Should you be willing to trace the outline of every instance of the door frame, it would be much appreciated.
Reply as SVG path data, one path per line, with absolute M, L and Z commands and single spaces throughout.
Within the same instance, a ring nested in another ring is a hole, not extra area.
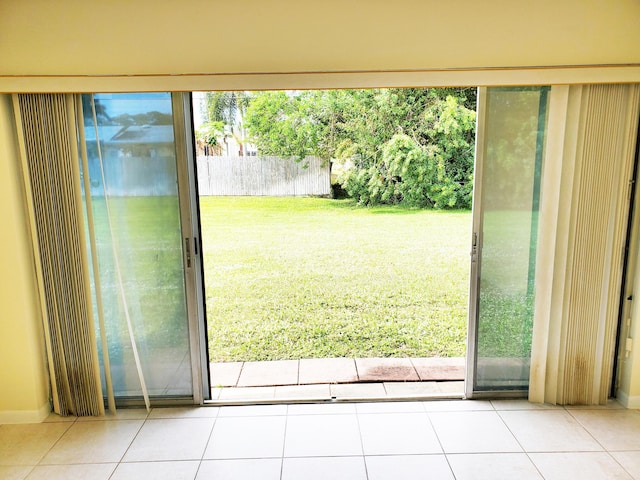
M 472 213 L 472 229 L 470 259 L 469 314 L 467 338 L 465 385 L 465 398 L 470 399 L 475 398 L 528 397 L 528 388 L 501 388 L 482 390 L 476 390 L 480 287 L 482 264 L 484 204 L 483 199 L 483 184 L 485 153 L 486 120 L 488 113 L 487 103 L 488 89 L 493 87 L 478 87 L 476 123 L 476 137 L 474 167 L 474 179 Z M 541 125 L 540 110 L 538 116 L 538 133 L 536 141 L 536 161 L 534 177 L 534 205 L 539 211 L 540 193 L 540 186 L 544 156 L 544 145 L 547 127 L 547 120 Z M 550 87 L 541 85 L 540 88 L 549 88 L 549 90 L 541 93 L 541 99 L 540 108 L 542 108 L 542 97 L 548 102 Z M 531 233 L 537 245 L 538 222 L 536 221 Z M 545 108 L 545 120 L 548 113 L 548 104 Z M 518 89 L 524 87 L 503 87 L 509 89 Z M 541 143 L 540 130 L 541 126 L 543 134 Z
M 176 152 L 178 184 L 178 190 L 182 236 L 182 246 L 189 335 L 191 358 L 191 366 L 194 404 L 202 405 L 211 395 L 209 372 L 207 332 L 205 305 L 201 235 L 195 159 L 194 136 L 191 93 L 171 92 L 174 118 L 174 137 Z

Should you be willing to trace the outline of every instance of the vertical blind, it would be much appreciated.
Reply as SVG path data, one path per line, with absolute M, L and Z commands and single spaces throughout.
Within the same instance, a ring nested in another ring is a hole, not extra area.
M 537 297 L 530 391 L 530 400 L 562 404 L 606 404 L 612 380 L 628 213 L 630 202 L 629 196 L 640 105 L 640 85 L 590 85 L 565 87 L 565 97 L 558 96 L 557 108 L 551 115 L 557 140 L 553 155 L 546 160 L 550 169 L 545 174 L 548 188 L 543 191 L 543 200 L 547 205 L 541 217 L 542 237 L 548 237 L 544 247 L 542 270 L 546 272 L 538 283 L 539 290 Z
M 60 94 L 14 95 L 14 108 L 20 141 L 32 237 L 36 254 L 36 269 L 40 293 L 54 409 L 59 415 L 102 415 L 104 410 L 91 300 L 89 272 L 84 227 L 78 156 L 77 129 L 73 96 Z

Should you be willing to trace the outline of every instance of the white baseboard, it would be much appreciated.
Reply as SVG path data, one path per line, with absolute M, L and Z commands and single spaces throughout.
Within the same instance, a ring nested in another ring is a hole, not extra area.
M 52 411 L 48 403 L 36 410 L 6 410 L 4 411 L 0 410 L 0 424 L 9 424 L 32 423 L 41 423 L 48 415 Z
M 640 396 L 630 396 L 625 393 L 619 389 L 616 393 L 616 396 L 619 403 L 625 407 L 631 409 L 640 409 Z

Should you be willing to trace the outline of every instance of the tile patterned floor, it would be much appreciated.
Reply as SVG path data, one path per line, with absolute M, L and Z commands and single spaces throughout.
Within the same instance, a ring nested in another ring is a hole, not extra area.
M 24 425 L 0 425 L 0 479 L 126 480 L 131 479 L 179 480 L 233 479 L 284 480 L 344 479 L 349 480 L 484 480 L 519 479 L 640 480 L 640 411 L 624 409 L 615 403 L 599 408 L 562 408 L 513 400 L 491 401 L 447 401 L 292 404 L 190 408 L 155 408 L 148 414 L 143 410 L 120 410 L 116 416 L 76 419 L 50 416 L 45 423 Z

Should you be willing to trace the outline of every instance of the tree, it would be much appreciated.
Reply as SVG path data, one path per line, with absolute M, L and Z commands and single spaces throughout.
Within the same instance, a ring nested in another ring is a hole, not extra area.
M 344 107 L 341 100 L 345 97 L 340 91 L 305 91 L 295 92 L 271 91 L 254 94 L 246 113 L 246 125 L 251 143 L 254 143 L 262 154 L 289 157 L 301 162 L 307 155 L 317 156 L 327 161 L 335 156 L 337 144 L 341 139 L 339 128 Z
M 444 92 L 438 89 L 390 89 L 362 91 L 357 94 L 359 108 L 351 109 L 345 128 L 349 136 L 338 154 L 343 158 L 349 158 L 354 166 L 343 175 L 340 181 L 349 194 L 363 204 L 390 203 L 402 203 L 409 206 L 441 208 L 470 208 L 473 178 L 473 158 L 475 138 L 475 112 L 464 105 L 475 105 L 475 91 L 466 90 Z M 394 184 L 394 193 L 389 192 L 390 182 Z M 378 195 L 385 184 L 385 195 Z M 458 97 L 444 94 L 457 93 Z
M 350 165 L 339 181 L 351 196 L 361 204 L 402 203 L 409 206 L 443 208 L 470 208 L 473 171 L 473 151 L 475 132 L 475 89 L 437 89 L 386 89 L 284 92 L 266 92 L 255 94 L 247 108 L 246 123 L 251 139 L 262 153 L 302 159 L 309 154 Z
M 215 145 L 219 144 L 218 139 L 222 138 L 226 135 L 233 136 L 240 147 L 241 154 L 244 155 L 244 144 L 246 141 L 246 133 L 244 125 L 244 119 L 246 110 L 250 103 L 250 97 L 247 92 L 239 91 L 224 91 L 222 92 L 207 92 L 205 95 L 203 121 L 201 132 L 203 136 L 201 140 L 210 145 Z M 211 135 L 219 131 L 222 133 L 213 141 Z M 207 136 L 209 140 L 205 140 L 204 136 Z

